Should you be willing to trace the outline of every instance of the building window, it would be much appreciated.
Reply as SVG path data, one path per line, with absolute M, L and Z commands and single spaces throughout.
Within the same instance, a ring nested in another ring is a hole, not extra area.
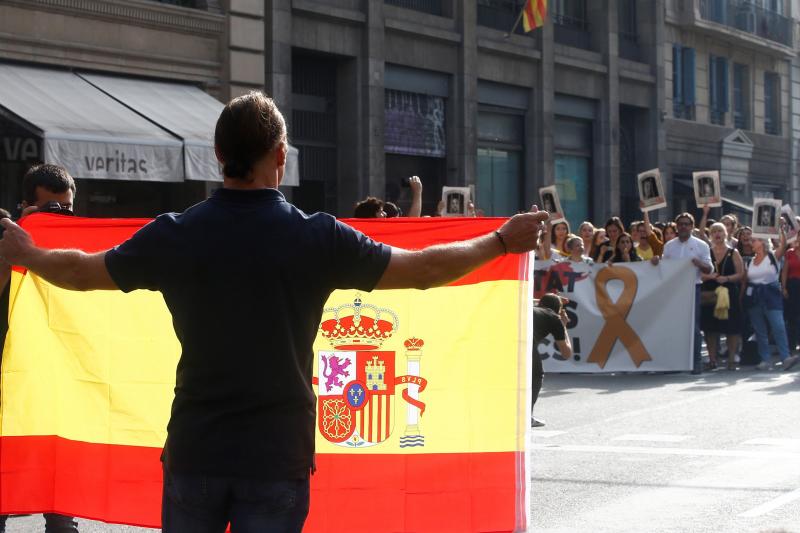
M 445 101 L 443 97 L 388 89 L 385 92 L 385 129 L 384 140 L 386 153 L 442 158 L 446 156 L 445 122 Z
M 548 4 L 548 9 L 551 9 L 554 26 L 554 38 L 557 43 L 569 46 L 587 49 L 591 49 L 591 42 L 587 17 L 586 3 L 585 0 L 553 0 L 552 4 Z
M 591 179 L 593 135 L 592 136 L 593 121 L 558 116 L 555 121 L 554 128 L 555 162 L 555 184 L 558 190 L 559 197 L 567 219 L 572 227 L 577 228 L 584 220 L 591 220 L 592 213 L 590 199 L 592 198 Z
M 777 73 L 765 72 L 764 83 L 765 127 L 765 133 L 775 135 L 780 135 L 780 78 Z
M 641 61 L 641 52 L 639 48 L 637 16 L 636 7 L 636 0 L 619 0 L 619 51 L 620 56 L 626 59 L 637 61 Z
M 518 34 L 534 36 L 534 33 L 525 33 L 522 22 L 517 23 L 518 18 L 525 4 L 525 0 L 478 0 L 477 11 L 477 21 L 478 25 L 496 29 L 505 32 L 509 32 L 516 23 L 515 33 Z
M 734 89 L 734 108 L 733 112 L 734 126 L 739 129 L 750 129 L 750 92 L 749 69 L 746 65 L 738 64 L 734 64 L 733 81 Z
M 711 124 L 725 125 L 725 117 L 729 107 L 728 87 L 728 62 L 726 58 L 710 55 L 709 60 L 709 115 Z
M 402 8 L 409 9 L 426 13 L 441 16 L 443 15 L 443 11 L 442 0 L 385 0 L 385 3 L 397 6 Z
M 511 216 L 522 210 L 522 168 L 524 137 L 523 117 L 520 113 L 483 110 L 478 113 L 478 146 L 476 190 L 476 205 L 488 216 Z
M 693 48 L 683 47 L 681 45 L 673 44 L 673 68 L 672 72 L 673 76 L 673 113 L 675 118 L 690 120 L 695 120 L 695 51 Z

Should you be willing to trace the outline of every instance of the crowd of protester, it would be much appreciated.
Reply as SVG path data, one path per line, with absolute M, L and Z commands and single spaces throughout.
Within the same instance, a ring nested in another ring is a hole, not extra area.
M 547 225 L 537 253 L 537 259 L 611 265 L 617 263 L 651 261 L 656 265 L 662 254 L 666 259 L 665 244 L 679 238 L 679 225 L 683 221 L 691 230 L 691 236 L 705 243 L 709 250 L 710 268 L 706 273 L 698 260 L 699 309 L 697 325 L 707 346 L 708 361 L 704 366 L 704 370 L 715 370 L 723 365 L 730 370 L 738 369 L 745 340 L 754 340 L 759 361 L 755 368 L 762 370 L 777 368 L 789 369 L 797 363 L 800 340 L 800 244 L 793 240 L 789 242 L 783 229 L 779 240 L 755 239 L 749 226 L 741 225 L 734 214 L 726 214 L 716 221 L 709 218 L 710 209 L 706 207 L 697 226 L 691 214 L 683 213 L 673 221 L 651 223 L 648 213 L 644 211 L 642 219 L 630 223 L 627 229 L 619 217 L 610 217 L 601 228 L 586 220 L 574 234 L 567 221 Z M 776 347 L 780 361 L 772 365 L 771 345 Z M 696 366 L 695 374 L 702 370 Z
M 724 367 L 730 370 L 738 370 L 744 348 L 752 347 L 759 361 L 755 366 L 759 370 L 778 368 L 789 369 L 797 363 L 800 340 L 800 245 L 794 240 L 789 241 L 783 229 L 779 240 L 753 238 L 752 228 L 739 223 L 735 214 L 725 214 L 717 221 L 709 218 L 710 209 L 705 207 L 698 224 L 691 214 L 683 213 L 674 220 L 651 222 L 648 212 L 643 212 L 642 219 L 631 222 L 627 227 L 619 217 L 612 216 L 601 227 L 585 220 L 574 232 L 565 220 L 547 224 L 536 253 L 537 259 L 611 265 L 618 263 L 649 261 L 655 264 L 671 255 L 664 247 L 672 240 L 689 243 L 688 235 L 680 236 L 681 226 L 707 250 L 708 268 L 704 267 L 702 257 L 681 252 L 671 256 L 692 258 L 698 268 L 695 361 L 694 373 Z M 402 210 L 394 204 L 370 196 L 354 205 L 355 218 L 389 218 L 403 216 Z M 408 216 L 421 216 L 422 181 L 416 176 L 409 178 L 412 200 Z M 705 341 L 709 361 L 703 365 L 699 362 L 701 339 Z M 480 211 L 470 203 L 466 212 L 470 216 L 480 215 Z M 772 365 L 771 346 L 776 347 L 780 361 Z M 445 206 L 441 201 L 434 216 L 441 216 Z

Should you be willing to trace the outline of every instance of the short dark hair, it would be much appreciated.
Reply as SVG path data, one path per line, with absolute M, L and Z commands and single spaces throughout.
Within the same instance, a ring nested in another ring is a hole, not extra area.
M 386 202 L 382 205 L 387 218 L 393 218 L 402 217 L 403 214 L 401 208 L 392 202 Z
M 561 300 L 559 296 L 555 294 L 545 294 L 540 298 L 538 303 L 538 307 L 549 309 L 556 313 L 560 313 L 562 307 Z
M 27 171 L 23 178 L 22 185 L 23 201 L 30 205 L 35 205 L 37 202 L 37 195 L 36 191 L 37 187 L 41 187 L 53 193 L 64 193 L 70 190 L 75 194 L 76 188 L 75 182 L 71 175 L 61 166 L 50 164 L 40 164 L 32 167 Z
M 273 100 L 260 91 L 252 91 L 230 101 L 223 109 L 216 124 L 215 133 L 215 146 L 223 167 L 223 173 L 225 177 L 244 180 L 258 160 L 278 146 L 282 142 L 286 141 L 286 127 L 284 118 Z
M 356 204 L 354 210 L 354 218 L 379 218 L 378 214 L 384 205 L 383 201 L 375 197 L 370 196 Z
M 678 221 L 682 218 L 687 218 L 691 223 L 693 227 L 695 225 L 695 221 L 694 216 L 687 212 L 683 212 L 675 217 L 674 221 L 677 227 Z

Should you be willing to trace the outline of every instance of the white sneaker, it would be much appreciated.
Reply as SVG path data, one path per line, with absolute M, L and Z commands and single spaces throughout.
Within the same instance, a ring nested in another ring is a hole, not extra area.
M 771 370 L 771 365 L 768 363 L 763 361 L 761 362 L 755 366 L 756 370 L 761 371 L 767 371 Z
M 542 420 L 534 418 L 536 417 L 531 416 L 531 426 L 532 428 L 545 426 L 545 422 Z
M 800 356 L 796 355 L 794 355 L 787 357 L 783 362 L 783 370 L 786 371 L 790 370 L 793 367 L 797 364 L 798 360 L 800 360 Z

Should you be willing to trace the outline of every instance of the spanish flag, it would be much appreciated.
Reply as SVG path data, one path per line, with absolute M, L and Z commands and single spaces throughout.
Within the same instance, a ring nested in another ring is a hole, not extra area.
M 525 32 L 529 32 L 543 25 L 547 8 L 547 0 L 526 0 L 523 10 L 523 26 Z
M 506 255 L 446 287 L 427 290 L 355 291 L 335 291 L 328 301 L 315 344 L 314 384 L 317 394 L 317 471 L 312 478 L 311 510 L 304 531 L 311 533 L 366 532 L 524 532 L 529 522 L 529 474 L 525 450 L 529 430 L 531 263 L 526 255 Z M 0 388 L 0 514 L 54 512 L 114 523 L 160 527 L 161 449 L 164 444 L 180 348 L 161 294 L 142 290 L 126 294 L 115 291 L 72 292 L 55 287 L 33 273 L 14 268 L 10 296 L 9 333 L 4 347 Z M 22 223 L 40 246 L 78 248 L 90 252 L 107 249 L 125 240 L 148 221 L 87 219 L 41 214 L 27 217 Z M 381 242 L 408 249 L 480 236 L 498 228 L 502 219 L 436 219 L 351 220 L 347 222 Z

